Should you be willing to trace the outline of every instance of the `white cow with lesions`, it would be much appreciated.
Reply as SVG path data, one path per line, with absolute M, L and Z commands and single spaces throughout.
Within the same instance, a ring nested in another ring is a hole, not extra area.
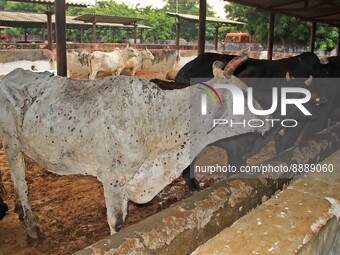
M 231 116 L 231 94 L 226 90 L 220 92 L 220 96 L 225 103 L 223 107 L 219 107 L 208 101 L 207 115 L 201 115 L 201 99 L 202 95 L 201 84 L 182 89 L 172 90 L 162 90 L 156 84 L 139 78 L 124 76 L 107 77 L 93 81 L 52 76 L 48 73 L 35 73 L 21 69 L 15 69 L 0 82 L 0 133 L 7 158 L 16 194 L 16 206 L 19 210 L 29 235 L 33 238 L 38 238 L 39 229 L 29 204 L 27 184 L 25 178 L 25 168 L 24 155 L 28 156 L 49 171 L 61 175 L 78 174 L 96 176 L 103 186 L 107 210 L 107 216 L 111 233 L 118 231 L 124 222 L 129 200 L 139 203 L 145 203 L 149 201 L 167 185 L 177 178 L 193 159 L 206 145 L 219 139 L 253 131 L 264 132 L 268 127 L 252 128 L 232 128 L 225 126 L 212 127 L 214 119 L 233 119 L 238 122 L 241 117 Z M 229 78 L 222 77 L 207 82 L 211 85 L 221 83 L 235 84 L 235 86 L 246 86 L 234 77 Z M 257 117 L 251 114 L 247 108 L 244 119 L 253 119 Z
M 129 44 L 125 49 L 121 50 L 117 48 L 111 52 L 106 52 L 96 51 L 90 54 L 88 58 L 89 70 L 89 79 L 91 80 L 95 79 L 96 75 L 100 71 L 114 75 L 119 75 L 125 67 L 126 63 L 130 58 L 138 56 L 138 52 Z

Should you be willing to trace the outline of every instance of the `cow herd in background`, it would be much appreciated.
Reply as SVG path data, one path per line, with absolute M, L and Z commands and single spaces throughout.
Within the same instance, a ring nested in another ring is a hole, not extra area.
M 77 173 L 94 175 L 103 183 L 107 208 L 108 221 L 112 233 L 119 230 L 126 216 L 128 199 L 140 203 L 148 202 L 163 188 L 183 171 L 187 185 L 192 190 L 200 189 L 194 179 L 190 178 L 188 165 L 195 163 L 188 159 L 189 134 L 189 117 L 188 88 L 193 78 L 199 79 L 212 85 L 219 81 L 233 83 L 239 80 L 254 88 L 254 98 L 264 110 L 271 106 L 271 95 L 273 86 L 303 87 L 308 89 L 312 96 L 310 101 L 306 106 L 313 114 L 309 117 L 303 116 L 295 109 L 290 109 L 285 118 L 299 120 L 296 128 L 275 127 L 265 132 L 257 133 L 247 129 L 235 131 L 231 136 L 227 134 L 218 134 L 219 139 L 204 139 L 204 146 L 213 145 L 225 149 L 228 154 L 228 163 L 237 167 L 247 164 L 247 159 L 254 155 L 271 140 L 275 140 L 277 153 L 281 152 L 301 141 L 308 139 L 328 126 L 330 117 L 334 123 L 339 121 L 340 113 L 340 84 L 336 78 L 340 78 L 340 57 L 332 57 L 323 65 L 314 53 L 304 53 L 294 57 L 274 61 L 253 59 L 248 58 L 231 68 L 227 68 L 236 56 L 216 53 L 204 53 L 180 68 L 174 82 L 156 79 L 148 81 L 131 77 L 109 77 L 98 81 L 97 99 L 79 93 L 79 85 L 86 86 L 86 94 L 93 90 L 88 81 L 78 82 L 68 80 L 69 88 L 61 87 L 58 96 L 48 95 L 52 102 L 72 107 L 78 102 L 76 97 L 82 97 L 77 106 L 77 116 L 71 116 L 69 120 L 59 121 L 58 109 L 43 110 L 38 106 L 43 103 L 36 104 L 37 97 L 50 92 L 49 86 L 60 81 L 47 75 L 34 75 L 30 78 L 37 86 L 36 91 L 27 85 L 22 85 L 30 75 L 19 70 L 8 75 L 1 84 L 0 97 L 7 108 L 0 113 L 0 136 L 16 140 L 14 144 L 7 140 L 7 156 L 10 155 L 10 167 L 12 178 L 23 181 L 25 177 L 16 175 L 15 167 L 23 163 L 21 158 L 23 153 L 41 162 L 44 167 L 60 174 L 67 174 L 57 168 L 62 166 L 67 173 Z M 124 50 L 116 49 L 111 53 L 95 52 L 89 55 L 89 79 L 95 79 L 97 72 L 102 71 L 118 76 L 124 68 L 130 69 L 133 75 L 143 64 L 143 60 L 155 58 L 148 49 L 138 52 L 129 45 Z M 27 201 L 27 184 L 18 182 L 15 187 L 18 206 L 23 206 L 21 211 L 30 237 L 38 238 L 38 228 Z M 56 112 L 51 124 L 69 122 L 69 130 L 63 130 L 61 126 L 56 130 L 46 124 L 40 129 L 34 127 L 40 115 Z M 266 81 L 248 84 L 249 78 L 281 78 L 285 81 L 279 85 Z M 34 153 L 27 151 L 34 149 L 35 144 L 28 139 L 20 140 L 23 136 L 32 137 L 43 141 Z M 32 129 L 29 133 L 16 125 L 23 122 L 25 115 L 29 110 L 32 115 L 24 124 Z M 82 122 L 81 117 L 98 127 L 84 123 L 81 128 L 76 142 L 73 133 Z M 4 216 L 8 207 L 3 201 L 0 194 L 0 219 Z M 99 160 L 95 165 L 87 159 L 86 148 L 92 149 L 91 155 Z M 68 136 L 64 141 L 60 141 L 60 146 L 55 147 L 56 139 Z M 75 159 L 82 170 L 72 169 L 73 164 Z M 273 117 L 278 119 L 282 118 L 279 113 L 274 112 Z M 68 140 L 82 145 L 75 148 Z M 22 104 L 25 112 L 15 109 Z M 86 133 L 88 138 L 94 137 L 97 141 L 84 139 Z M 102 115 L 103 119 L 97 121 L 94 117 Z M 48 155 L 43 154 L 52 149 L 56 150 Z M 51 157 L 56 151 L 58 155 L 52 161 Z M 81 107 L 86 107 L 87 113 L 80 111 Z M 98 136 L 98 131 L 108 135 Z M 46 138 L 38 138 L 42 132 Z M 144 124 L 135 123 L 131 120 L 136 120 Z M 91 115 L 95 108 L 96 114 Z M 14 111 L 8 111 L 12 106 Z M 204 128 L 207 122 L 202 122 Z M 77 153 L 78 148 L 83 153 Z M 109 170 L 113 166 L 117 169 Z M 105 149 L 100 148 L 104 144 Z M 138 169 L 133 168 L 138 165 Z
M 153 60 L 154 58 L 153 54 L 146 48 L 146 49 L 140 52 L 136 50 L 129 44 L 126 48 L 122 50 L 117 48 L 111 52 L 106 52 L 96 51 L 90 54 L 88 58 L 89 72 L 89 79 L 94 80 L 96 77 L 97 73 L 101 71 L 109 75 L 120 75 L 123 70 L 126 70 L 130 75 L 135 76 L 137 70 L 142 70 L 143 66 L 143 62 L 148 59 Z

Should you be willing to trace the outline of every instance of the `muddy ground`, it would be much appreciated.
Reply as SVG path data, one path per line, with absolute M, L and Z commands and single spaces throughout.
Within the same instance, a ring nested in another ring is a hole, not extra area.
M 14 193 L 6 159 L 0 143 L 0 168 L 7 193 L 6 201 L 10 208 L 8 215 L 0 223 L 0 255 L 63 254 L 70 254 L 87 246 L 109 235 L 109 228 L 107 224 L 105 205 L 102 186 L 95 177 L 85 176 L 59 176 L 46 171 L 30 160 L 26 160 L 27 170 L 27 179 L 29 190 L 29 199 L 33 212 L 44 235 L 44 239 L 40 242 L 33 241 L 27 238 L 24 228 L 14 211 Z M 181 177 L 168 186 L 149 203 L 142 205 L 129 203 L 128 213 L 124 228 L 162 210 L 191 195 Z M 252 165 L 275 155 L 272 143 L 250 160 Z M 200 156 L 203 161 L 206 154 L 209 159 L 215 157 L 218 161 L 224 160 L 223 151 L 211 153 L 207 150 Z M 154 78 L 164 79 L 164 74 L 143 72 L 139 74 L 147 79 Z M 214 181 L 209 180 L 200 183 L 202 188 L 210 186 Z

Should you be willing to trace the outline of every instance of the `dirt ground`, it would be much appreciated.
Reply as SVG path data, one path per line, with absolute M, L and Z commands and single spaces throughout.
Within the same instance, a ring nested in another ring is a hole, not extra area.
M 0 168 L 7 193 L 5 201 L 9 204 L 10 210 L 8 214 L 0 223 L 0 255 L 70 254 L 92 244 L 109 235 L 109 228 L 107 224 L 105 205 L 102 186 L 95 177 L 85 176 L 59 176 L 46 171 L 30 160 L 26 160 L 27 172 L 26 178 L 29 189 L 29 199 L 32 210 L 44 235 L 44 239 L 40 242 L 33 241 L 27 238 L 24 228 L 17 215 L 14 211 L 14 195 L 13 188 L 6 159 L 0 142 Z M 127 218 L 124 227 L 128 226 L 137 222 L 168 207 L 172 204 L 191 195 L 181 176 L 168 186 L 149 203 L 142 205 L 129 203 Z M 269 145 L 251 160 L 252 165 L 274 156 L 273 144 Z M 145 79 L 156 78 L 164 79 L 164 74 L 158 73 L 140 73 Z M 205 188 L 214 182 L 208 181 L 200 184 Z M 220 154 L 215 154 L 217 158 L 221 157 Z

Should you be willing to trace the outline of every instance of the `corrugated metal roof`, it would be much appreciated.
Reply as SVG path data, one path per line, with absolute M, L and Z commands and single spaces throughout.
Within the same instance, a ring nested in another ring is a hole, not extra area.
M 206 17 L 206 21 L 216 23 L 228 25 L 244 25 L 245 23 L 227 19 L 222 18 L 210 17 Z M 195 15 L 187 14 L 176 13 L 169 12 L 165 13 L 170 16 L 173 16 L 181 19 L 190 20 L 196 22 L 200 21 L 199 20 L 199 16 Z
M 130 17 L 117 16 L 109 15 L 89 14 L 85 14 L 75 18 L 75 20 L 77 20 L 87 22 L 93 22 L 95 19 L 96 23 L 118 23 L 128 25 L 135 23 L 137 23 L 137 21 L 144 20 L 140 18 Z
M 9 0 L 12 1 L 21 2 L 30 3 L 47 4 L 54 4 L 55 2 L 55 0 Z M 89 4 L 85 1 L 83 2 L 79 2 L 70 0 L 66 0 L 66 5 L 70 6 L 74 6 L 83 7 L 91 6 L 91 4 Z
M 228 0 L 228 2 L 232 2 L 257 8 L 260 11 L 275 12 L 297 17 L 307 21 L 324 23 L 336 26 L 340 26 L 340 0 Z
M 37 28 L 42 27 L 46 27 L 47 22 L 47 18 L 46 14 L 43 14 L 24 12 L 4 11 L 0 11 L 0 26 L 9 27 L 33 27 Z M 76 16 L 66 16 L 66 23 L 68 28 L 89 28 L 93 27 L 91 23 L 85 23 L 82 21 L 75 20 Z M 135 26 L 129 25 L 119 24 L 105 23 L 101 23 L 96 26 L 103 27 L 109 27 L 124 28 L 122 27 L 129 28 Z M 137 28 L 144 29 L 149 29 L 153 27 L 145 26 L 137 23 Z M 53 14 L 52 18 L 52 22 L 54 23 L 55 17 Z

